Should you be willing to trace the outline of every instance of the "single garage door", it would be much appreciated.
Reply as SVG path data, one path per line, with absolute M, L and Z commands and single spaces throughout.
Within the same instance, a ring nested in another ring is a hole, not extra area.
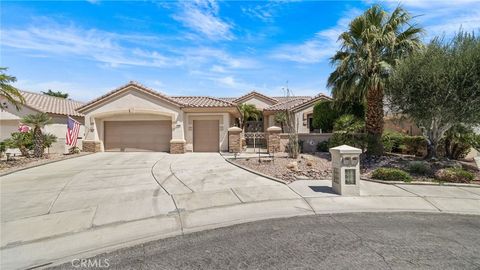
M 169 151 L 170 147 L 170 141 L 172 137 L 172 132 L 171 121 L 165 120 L 161 121 L 104 121 L 104 142 L 106 151 Z
M 193 148 L 194 152 L 219 152 L 219 120 L 193 120 Z

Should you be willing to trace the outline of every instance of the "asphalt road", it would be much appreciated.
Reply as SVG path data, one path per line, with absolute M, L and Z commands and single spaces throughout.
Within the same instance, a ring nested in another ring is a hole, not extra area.
M 480 216 L 413 213 L 359 213 L 351 214 L 319 215 L 262 221 L 196 233 L 152 242 L 89 258 L 87 262 L 96 263 L 99 269 L 283 269 L 480 269 Z M 87 269 L 77 260 L 57 267 L 54 269 Z

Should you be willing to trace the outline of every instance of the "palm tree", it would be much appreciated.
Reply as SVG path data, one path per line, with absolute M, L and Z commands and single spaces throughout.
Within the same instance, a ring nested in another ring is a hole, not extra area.
M 402 8 L 398 6 L 390 15 L 378 5 L 374 5 L 350 23 L 348 30 L 339 36 L 339 40 L 342 44 L 341 49 L 330 59 L 336 70 L 328 77 L 328 86 L 332 88 L 334 98 L 340 100 L 349 100 L 366 103 L 366 129 L 369 139 L 369 145 L 367 152 L 371 155 L 380 155 L 384 152 L 381 140 L 383 129 L 384 106 L 383 102 L 385 82 L 398 61 L 422 46 L 420 35 L 424 30 L 409 22 L 413 19 L 410 14 Z
M 51 147 L 53 143 L 57 142 L 57 136 L 53 135 L 55 134 L 46 133 L 48 134 L 43 134 L 43 144 L 47 149 L 48 155 L 49 153 L 49 148 Z
M 250 119 L 254 119 L 256 122 L 259 118 L 260 119 L 261 112 L 257 109 L 255 105 L 251 104 L 246 104 L 244 103 L 239 105 L 239 109 L 241 114 L 241 128 L 244 130 L 246 121 Z
M 28 158 L 30 157 L 29 150 L 31 150 L 32 146 L 32 137 L 33 137 L 31 132 L 15 132 L 11 134 L 11 137 L 6 140 L 5 141 L 6 146 L 9 148 L 18 148 L 21 153 L 24 157 Z
M 16 77 L 5 74 L 5 71 L 8 69 L 5 67 L 0 67 L 0 97 L 1 97 L 7 100 L 7 101 L 15 106 L 17 110 L 20 110 L 21 106 L 20 105 L 24 104 L 25 100 L 21 93 L 20 94 L 19 90 L 9 84 L 16 81 Z M 5 108 L 4 104 L 0 103 L 0 109 L 5 109 Z
M 36 114 L 31 114 L 27 115 L 22 118 L 22 123 L 23 123 L 30 126 L 34 129 L 33 131 L 34 139 L 33 137 L 34 143 L 34 156 L 37 157 L 41 157 L 43 156 L 44 148 L 44 137 L 41 130 L 43 127 L 51 122 L 51 117 L 47 115 L 49 114 L 43 113 L 40 113 Z
M 275 114 L 274 118 L 275 122 L 280 124 L 281 126 L 282 134 L 284 131 L 284 126 L 287 121 L 287 116 L 286 112 L 279 112 Z

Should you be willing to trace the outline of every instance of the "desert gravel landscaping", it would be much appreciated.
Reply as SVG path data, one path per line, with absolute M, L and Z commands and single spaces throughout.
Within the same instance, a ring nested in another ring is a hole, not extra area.
M 306 180 L 310 179 L 315 180 L 327 180 L 331 178 L 331 165 L 330 154 L 326 153 L 318 153 L 314 154 L 302 154 L 296 159 L 289 158 L 284 156 L 283 157 L 267 158 L 262 158 L 260 163 L 258 158 L 247 158 L 231 160 L 235 163 L 266 175 L 280 179 L 286 182 L 292 182 L 296 180 Z
M 320 153 L 302 154 L 296 159 L 289 158 L 285 155 L 281 156 L 275 156 L 275 158 L 267 157 L 262 157 L 259 163 L 259 158 L 255 157 L 245 158 L 229 159 L 234 163 L 265 175 L 276 178 L 288 183 L 298 180 L 331 180 L 331 158 L 329 153 L 319 152 Z M 413 156 L 405 155 L 390 154 L 376 158 L 369 158 L 363 155 L 361 157 L 361 170 L 363 178 L 371 178 L 371 174 L 375 169 L 383 167 L 388 168 L 396 168 L 408 171 L 411 163 L 426 163 L 430 171 L 424 174 L 412 173 L 412 182 L 439 182 L 435 178 L 435 173 L 442 168 L 447 167 L 460 166 L 475 174 L 475 179 L 469 184 L 480 184 L 480 171 L 474 167 L 473 162 L 463 161 L 447 161 L 427 162 Z
M 78 157 L 89 154 L 90 153 L 82 153 L 66 155 L 62 154 L 55 154 L 45 154 L 45 156 L 41 158 L 37 158 L 31 157 L 32 158 L 27 158 L 20 156 L 11 157 L 8 161 L 4 158 L 0 160 L 0 175 L 10 173 L 18 170 L 32 167 L 52 162 L 57 161 Z

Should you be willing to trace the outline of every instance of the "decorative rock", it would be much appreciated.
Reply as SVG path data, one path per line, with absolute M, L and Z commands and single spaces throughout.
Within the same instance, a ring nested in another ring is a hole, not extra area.
M 287 168 L 293 171 L 298 171 L 298 166 L 297 162 L 294 161 L 292 162 L 288 164 L 287 163 Z

